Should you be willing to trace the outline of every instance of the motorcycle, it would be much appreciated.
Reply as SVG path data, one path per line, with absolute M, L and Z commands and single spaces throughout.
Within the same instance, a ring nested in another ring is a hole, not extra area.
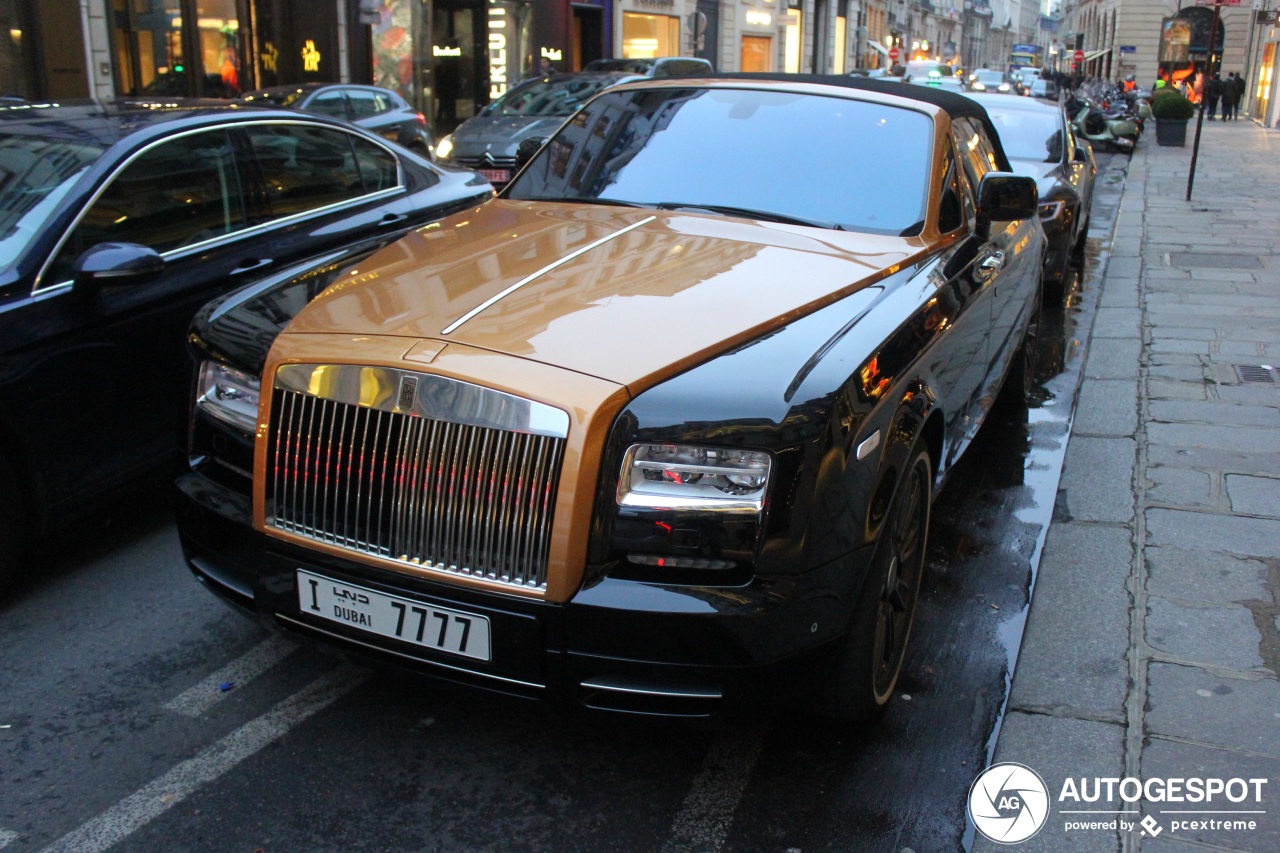
M 1145 119 L 1150 116 L 1150 106 L 1140 99 L 1127 100 L 1120 92 L 1102 93 L 1101 106 L 1084 91 L 1072 93 L 1067 104 L 1068 111 L 1079 134 L 1096 146 L 1101 145 L 1119 152 L 1132 153 L 1142 132 Z M 1109 93 L 1115 97 L 1106 97 Z

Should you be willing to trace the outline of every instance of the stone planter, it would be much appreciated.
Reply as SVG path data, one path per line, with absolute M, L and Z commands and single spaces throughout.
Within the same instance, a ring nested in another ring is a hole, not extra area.
M 1159 146 L 1185 146 L 1186 136 L 1186 130 L 1189 119 L 1156 119 L 1156 138 Z

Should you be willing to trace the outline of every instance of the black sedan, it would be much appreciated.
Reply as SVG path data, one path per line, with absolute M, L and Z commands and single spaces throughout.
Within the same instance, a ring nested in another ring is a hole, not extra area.
M 246 93 L 240 99 L 247 103 L 291 108 L 348 121 L 406 147 L 434 156 L 434 144 L 425 116 L 394 91 L 366 85 L 309 83 L 260 89 Z
M 1077 138 L 1061 106 L 1043 101 L 995 94 L 969 94 L 971 98 L 984 106 L 997 129 L 1014 172 L 1036 178 L 1040 201 L 1039 214 L 1048 242 L 1045 263 L 1045 280 L 1053 286 L 1060 286 L 1072 260 L 1084 247 L 1096 168 L 1089 142 Z
M 507 183 L 517 168 L 517 153 L 521 142 L 530 139 L 544 139 L 552 135 L 566 119 L 595 94 L 623 81 L 637 79 L 635 72 L 585 72 L 574 74 L 554 74 L 530 79 L 516 86 L 441 140 L 436 152 L 441 160 L 477 170 L 497 187 Z
M 14 575 L 25 538 L 73 521 L 146 473 L 162 468 L 178 449 L 188 379 L 183 352 L 184 333 L 197 308 L 219 293 L 251 282 L 267 285 L 300 263 L 310 267 L 350 245 L 381 245 L 411 228 L 483 200 L 492 189 L 472 173 L 445 170 L 350 125 L 291 112 L 209 102 L 120 103 L 0 107 L 0 588 Z
M 561 128 L 498 197 L 361 259 L 330 288 L 298 280 L 228 298 L 201 311 L 190 338 L 202 378 L 195 392 L 188 469 L 179 476 L 179 531 L 190 568 L 209 590 L 274 627 L 370 660 L 511 693 L 620 712 L 701 715 L 750 694 L 820 693 L 831 716 L 865 721 L 886 711 L 900 671 L 924 574 L 931 501 L 1002 391 L 1024 393 L 1037 322 L 1044 241 L 1033 180 L 1012 174 L 983 107 L 959 95 L 918 86 L 803 75 L 729 75 L 716 79 L 628 82 L 598 94 Z

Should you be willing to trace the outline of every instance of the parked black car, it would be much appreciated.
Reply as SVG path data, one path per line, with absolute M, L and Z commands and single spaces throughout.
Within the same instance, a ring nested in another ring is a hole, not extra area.
M 246 93 L 241 98 L 244 102 L 291 108 L 348 121 L 406 147 L 434 156 L 435 145 L 425 117 L 396 92 L 378 87 L 362 85 L 306 83 L 261 89 Z
M 1086 238 L 1096 167 L 1089 141 L 1075 137 L 1072 125 L 1061 106 L 1040 100 L 995 94 L 969 94 L 971 98 L 984 106 L 997 130 L 1014 171 L 1036 179 L 1039 193 L 1039 216 L 1048 241 L 1048 249 L 1045 255 L 1045 281 L 1057 287 L 1065 278 L 1073 255 L 1082 250 Z
M 442 160 L 475 169 L 498 188 L 510 180 L 517 168 L 517 149 L 524 140 L 549 138 L 571 114 L 598 92 L 625 81 L 639 79 L 634 72 L 609 71 L 551 75 L 529 79 L 516 86 L 441 140 L 435 154 Z
M 380 245 L 416 226 L 487 198 L 492 189 L 472 173 L 443 169 L 350 125 L 294 112 L 199 101 L 91 103 L 0 108 L 0 462 L 0 588 L 14 575 L 24 539 L 72 521 L 142 475 L 163 467 L 179 447 L 189 379 L 182 345 L 188 323 L 199 307 L 221 292 L 255 281 L 269 283 L 302 261 L 312 265 L 348 245 Z

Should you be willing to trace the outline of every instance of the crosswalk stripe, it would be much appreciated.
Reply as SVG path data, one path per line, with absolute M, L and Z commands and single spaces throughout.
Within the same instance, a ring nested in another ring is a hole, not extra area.
M 282 636 L 273 636 L 165 704 L 166 709 L 191 717 L 199 717 L 227 694 L 219 688 L 224 684 L 229 683 L 242 686 L 273 667 L 299 647 Z
M 101 853 L 190 796 L 203 786 L 213 782 L 236 766 L 363 683 L 370 674 L 349 666 L 343 666 L 311 683 L 270 710 L 209 746 L 194 757 L 183 762 L 46 848 L 42 853 Z
M 763 744 L 763 728 L 745 732 L 719 735 L 714 739 L 698 774 L 694 779 L 680 811 L 673 821 L 668 841 L 664 848 L 667 853 L 694 851 L 717 853 L 725 843 L 737 808 Z
M 0 829 L 0 849 L 2 849 L 18 838 L 19 833 L 9 830 Z

